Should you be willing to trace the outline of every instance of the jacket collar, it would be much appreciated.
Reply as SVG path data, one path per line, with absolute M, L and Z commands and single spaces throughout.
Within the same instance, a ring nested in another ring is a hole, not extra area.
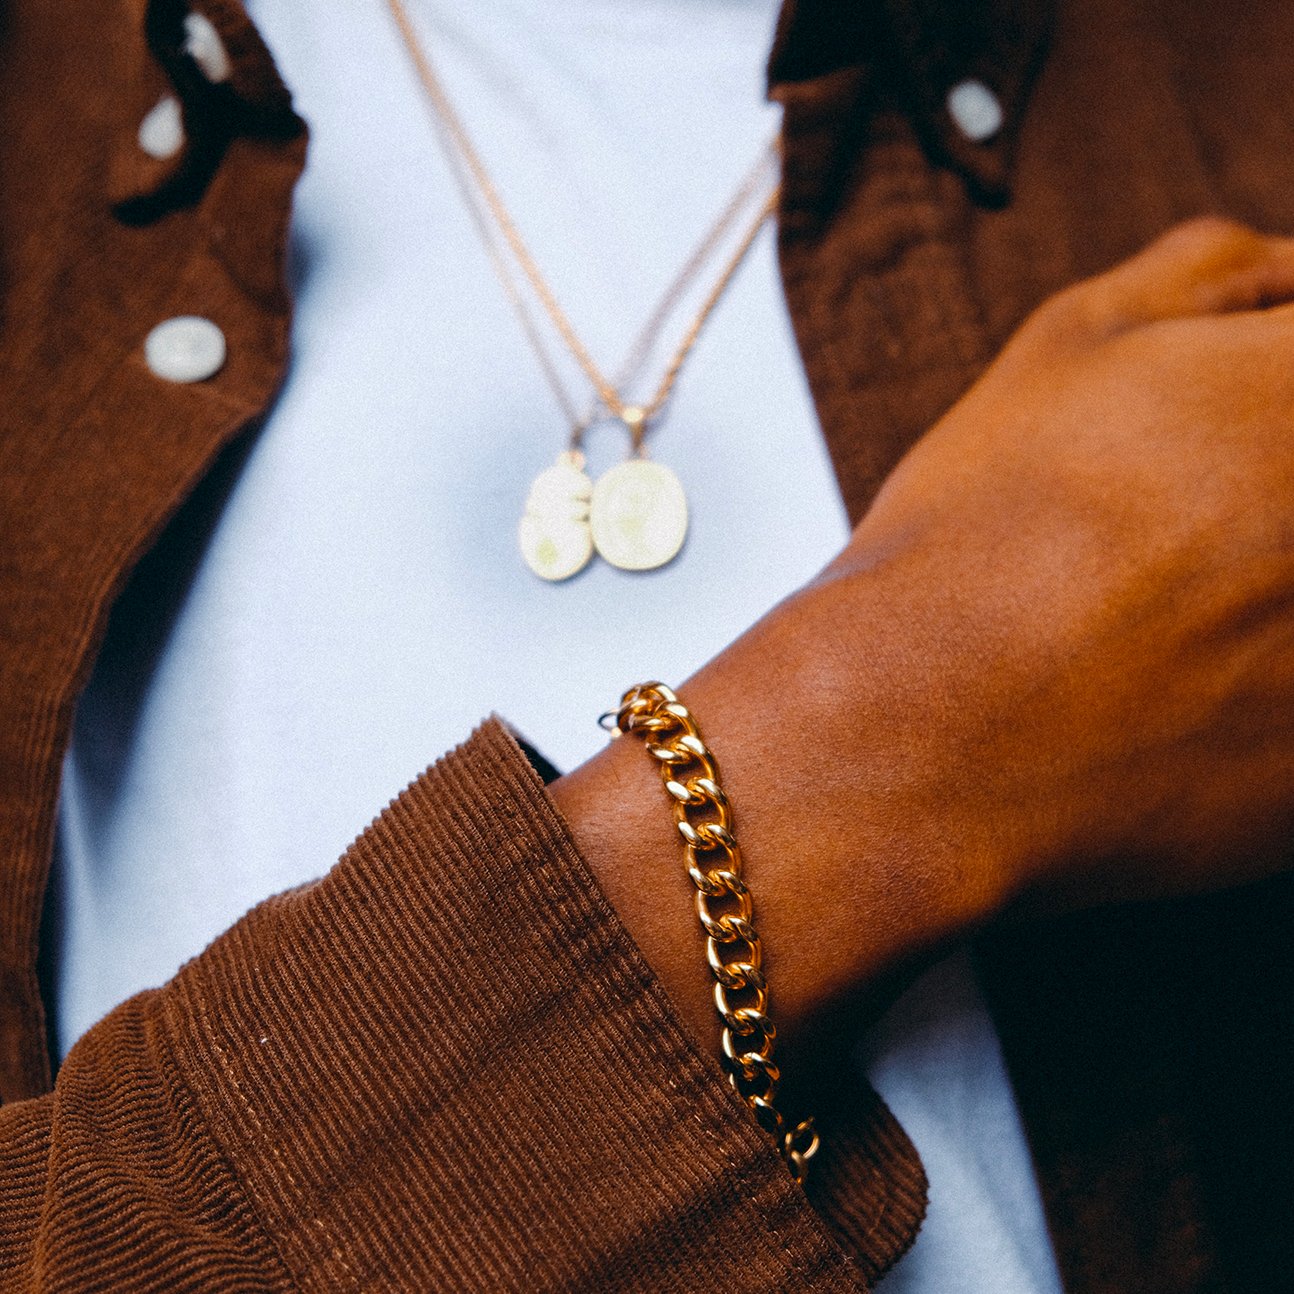
M 979 198 L 998 203 L 1007 196 L 1013 147 L 1031 84 L 1050 34 L 1056 0 L 784 0 L 768 65 L 768 93 L 776 100 L 794 96 L 798 87 L 853 70 L 884 89 L 884 98 L 912 117 L 931 157 L 961 174 Z M 149 219 L 193 198 L 206 182 L 231 135 L 292 136 L 302 128 L 271 56 L 239 0 L 131 0 L 139 9 L 150 52 L 180 96 L 190 140 L 181 156 L 161 163 L 142 158 L 133 138 L 124 141 L 112 195 L 126 219 Z M 950 90 L 969 81 L 985 85 L 1002 109 L 1003 127 L 986 140 L 974 141 L 960 128 L 947 107 Z M 198 13 L 211 24 L 229 58 L 228 79 L 213 86 L 185 49 L 184 22 L 187 13 Z
M 128 82 L 130 102 L 119 104 L 122 115 L 118 141 L 112 162 L 109 196 L 117 216 L 132 224 L 147 223 L 176 208 L 196 202 L 212 180 L 229 145 L 236 138 L 289 140 L 304 133 L 304 124 L 292 109 L 291 98 L 267 48 L 239 0 L 125 0 L 136 36 L 128 48 L 135 61 Z M 141 149 L 137 135 L 139 119 L 163 95 L 177 100 L 183 125 L 183 144 L 173 155 L 157 158 Z M 206 56 L 196 52 L 189 24 L 196 20 L 203 25 Z
M 882 89 L 883 98 L 910 115 L 933 159 L 961 173 L 979 197 L 998 202 L 1007 196 L 1011 155 L 1031 85 L 1051 33 L 1056 0 L 788 0 L 784 2 L 768 67 L 768 93 L 783 101 L 810 83 L 853 70 Z M 985 85 L 1002 109 L 1003 126 L 989 138 L 978 142 L 968 137 L 949 112 L 949 92 L 969 81 Z

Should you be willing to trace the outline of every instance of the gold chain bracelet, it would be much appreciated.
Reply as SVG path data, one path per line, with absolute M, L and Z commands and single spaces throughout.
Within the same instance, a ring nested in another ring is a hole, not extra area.
M 643 738 L 648 752 L 656 760 L 683 841 L 688 874 L 695 887 L 695 910 L 706 937 L 707 959 L 715 980 L 714 1001 L 720 1019 L 722 1060 L 731 1085 L 776 1143 L 795 1180 L 802 1185 L 821 1141 L 810 1117 L 789 1129 L 775 1103 L 781 1074 L 773 1055 L 776 1029 L 768 1013 L 769 992 L 762 968 L 762 945 L 753 924 L 753 900 L 742 876 L 742 854 L 734 834 L 731 807 L 721 787 L 715 758 L 705 745 L 692 715 L 665 684 L 649 681 L 625 692 L 615 717 L 614 737 L 627 733 Z M 727 907 L 716 915 L 713 904 Z

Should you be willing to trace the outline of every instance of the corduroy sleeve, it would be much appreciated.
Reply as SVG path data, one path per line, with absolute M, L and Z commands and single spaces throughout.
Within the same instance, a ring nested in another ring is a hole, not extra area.
M 92 1029 L 70 1053 L 51 1095 L 0 1110 L 0 1290 L 417 1290 L 422 1291 L 840 1291 L 865 1288 L 864 1276 L 723 1082 L 717 1065 L 692 1045 L 653 975 L 600 892 L 537 777 L 503 726 L 494 720 L 404 791 L 321 881 L 263 902 L 162 988 L 133 998 Z M 918 1183 L 890 1183 L 868 1226 L 894 1230 L 905 1208 L 919 1210 Z

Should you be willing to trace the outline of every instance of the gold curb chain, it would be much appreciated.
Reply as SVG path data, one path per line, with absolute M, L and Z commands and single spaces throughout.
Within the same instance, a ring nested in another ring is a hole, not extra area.
M 769 992 L 762 966 L 762 944 L 753 923 L 753 900 L 742 875 L 742 853 L 734 833 L 731 806 L 721 787 L 715 758 L 702 739 L 695 719 L 670 688 L 659 682 L 648 682 L 627 690 L 614 716 L 613 736 L 628 733 L 643 739 L 647 751 L 656 761 L 683 841 L 688 874 L 695 888 L 695 911 L 706 936 L 706 957 L 714 979 L 714 1003 L 721 1022 L 721 1058 L 732 1087 L 775 1141 L 796 1182 L 804 1184 L 810 1162 L 821 1146 L 812 1117 L 788 1128 L 776 1101 L 781 1074 L 773 1055 L 777 1030 L 768 1013 Z

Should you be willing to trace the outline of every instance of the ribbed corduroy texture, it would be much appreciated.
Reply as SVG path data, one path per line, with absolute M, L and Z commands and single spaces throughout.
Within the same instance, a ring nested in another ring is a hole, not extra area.
M 492 721 L 398 798 L 323 880 L 262 903 L 162 989 L 139 996 L 113 1013 L 71 1051 L 52 1096 L 8 1106 L 0 1116 L 0 1289 L 535 1291 L 863 1291 L 864 1280 L 707 1056 L 701 1055 L 586 869 L 534 771 L 501 725 Z M 872 1159 L 845 1183 L 842 1222 L 861 1236 L 873 1264 L 907 1243 L 924 1197 L 920 1170 L 892 1119 L 870 1109 Z
M 0 1111 L 0 1291 L 55 1291 L 284 1291 L 296 1289 L 205 1124 L 192 1092 L 179 1071 L 162 1022 L 162 999 L 152 994 L 123 1005 L 86 1038 L 61 1072 L 57 1095 L 5 1105 Z
M 526 760 L 496 723 L 405 791 L 318 886 L 264 905 L 179 978 L 170 997 L 169 1028 L 217 1136 L 289 1265 L 306 1288 L 494 1290 L 843 1290 L 861 1286 L 763 1136 L 680 1029 L 664 996 L 592 881 Z

